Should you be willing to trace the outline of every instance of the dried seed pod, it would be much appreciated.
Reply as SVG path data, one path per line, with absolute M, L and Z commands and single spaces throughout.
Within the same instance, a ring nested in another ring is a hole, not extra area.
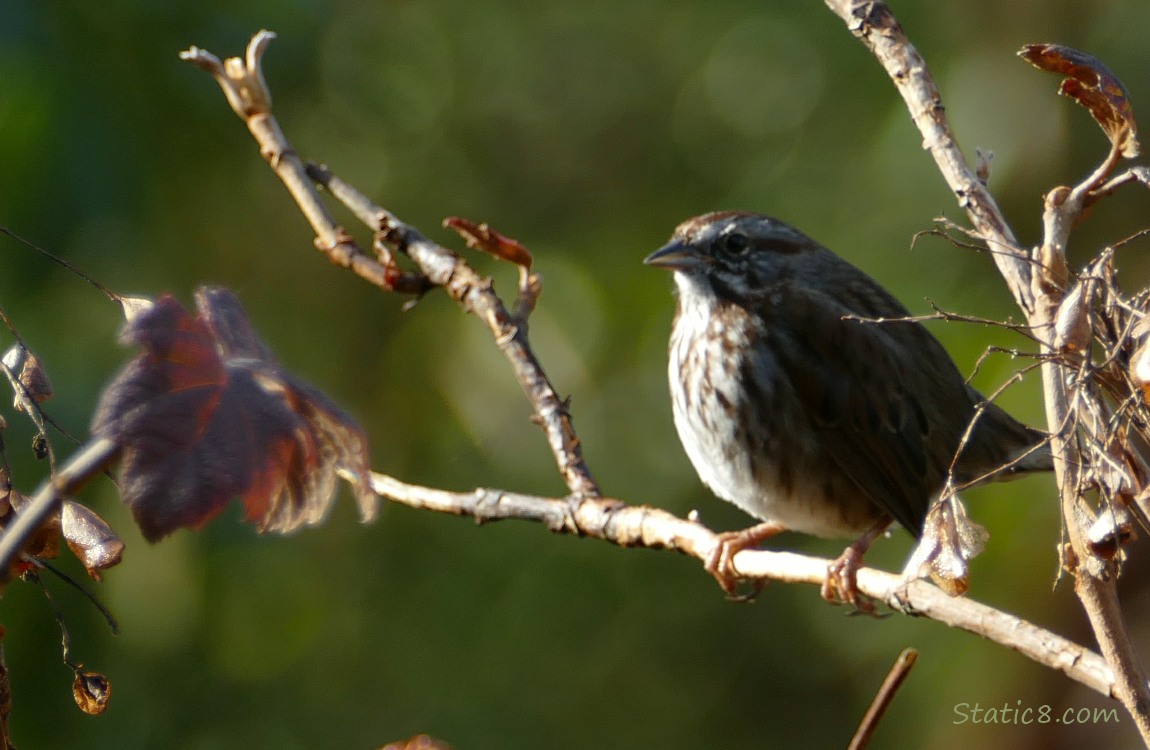
M 101 570 L 111 567 L 119 563 L 124 549 L 124 544 L 101 517 L 87 507 L 72 501 L 65 501 L 62 507 L 60 521 L 61 531 L 68 546 L 85 567 L 90 577 L 97 581 L 101 579 Z
M 950 596 L 958 596 L 965 593 L 969 586 L 969 561 L 982 552 L 989 535 L 985 528 L 968 518 L 964 506 L 956 494 L 933 504 L 925 518 L 921 540 L 904 568 L 903 577 L 908 580 L 928 577 Z
M 1133 519 L 1129 511 L 1121 505 L 1115 505 L 1101 513 L 1087 531 L 1087 543 L 1092 553 L 1105 560 L 1112 560 L 1118 555 L 1122 547 L 1133 539 L 1135 533 Z
M 1065 297 L 1059 307 L 1055 318 L 1054 343 L 1056 350 L 1064 353 L 1081 352 L 1088 347 L 1092 336 L 1089 304 L 1090 300 L 1083 282 L 1078 282 Z
M 87 714 L 94 715 L 102 714 L 107 708 L 111 693 L 111 683 L 105 675 L 93 672 L 82 672 L 77 668 L 73 684 L 73 697 L 78 707 Z

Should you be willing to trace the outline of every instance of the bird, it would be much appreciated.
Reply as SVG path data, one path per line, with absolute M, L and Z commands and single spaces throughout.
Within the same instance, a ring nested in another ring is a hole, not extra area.
M 743 530 L 723 532 L 704 565 L 729 595 L 734 595 L 739 577 L 732 562 L 736 553 L 784 531 L 854 540 L 830 566 L 821 593 L 826 600 L 874 611 L 857 590 L 856 575 L 868 547 L 895 522 L 919 538 L 927 511 L 944 490 L 1053 469 L 1046 434 L 1022 424 L 970 386 L 942 344 L 877 281 L 801 231 L 773 217 L 745 211 L 717 211 L 679 223 L 668 244 L 646 257 L 646 265 L 672 272 L 678 301 L 669 344 L 668 370 L 674 425 L 686 454 L 700 479 L 714 493 L 760 521 Z

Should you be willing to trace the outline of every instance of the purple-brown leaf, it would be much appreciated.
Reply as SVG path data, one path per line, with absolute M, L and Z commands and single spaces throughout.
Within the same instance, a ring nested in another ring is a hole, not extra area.
M 1065 75 L 1058 92 L 1073 99 L 1088 110 L 1116 147 L 1128 158 L 1136 157 L 1140 152 L 1136 126 L 1127 90 L 1118 78 L 1097 58 L 1073 48 L 1055 44 L 1031 44 L 1023 47 L 1018 54 L 1038 69 Z
M 287 373 L 257 338 L 238 299 L 228 290 L 205 288 L 196 293 L 198 316 L 194 317 L 168 295 L 127 322 L 121 339 L 144 348 L 105 389 L 93 421 L 92 433 L 115 440 L 122 450 L 121 492 L 146 538 L 153 542 L 181 527 L 200 527 L 220 512 L 233 497 L 241 498 L 247 518 L 264 531 L 286 532 L 322 521 L 333 502 L 337 473 L 351 481 L 364 522 L 374 517 L 378 500 L 370 490 L 366 437 L 355 421 L 319 392 Z

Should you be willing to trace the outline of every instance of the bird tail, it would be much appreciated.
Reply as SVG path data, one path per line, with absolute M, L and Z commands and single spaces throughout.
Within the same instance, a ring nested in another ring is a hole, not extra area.
M 994 478 L 1000 480 L 1008 480 L 1036 472 L 1053 471 L 1053 460 L 1048 436 L 1044 433 L 1029 427 L 1024 427 L 1029 439 L 1028 444 L 1012 456 L 1004 465 L 1002 469 Z

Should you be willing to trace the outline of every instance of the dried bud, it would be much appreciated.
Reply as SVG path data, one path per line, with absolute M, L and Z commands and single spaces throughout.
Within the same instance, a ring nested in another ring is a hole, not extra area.
M 994 157 L 993 151 L 987 150 L 980 147 L 976 149 L 976 176 L 983 185 L 987 185 L 990 175 L 990 164 Z
M 1090 549 L 1093 554 L 1105 560 L 1112 560 L 1117 556 L 1124 545 L 1134 538 L 1134 525 L 1130 512 L 1124 507 L 1120 505 L 1113 505 L 1102 512 L 1087 531 L 1086 539 Z
M 1083 283 L 1078 282 L 1065 297 L 1058 309 L 1055 321 L 1054 344 L 1058 351 L 1065 353 L 1084 351 L 1091 341 L 1091 326 L 1089 306 L 1089 300 Z
M 62 534 L 68 546 L 76 557 L 82 562 L 90 577 L 97 581 L 101 580 L 100 571 L 118 564 L 122 555 L 124 544 L 101 517 L 87 507 L 72 501 L 65 501 L 62 508 L 60 520 Z
M 111 684 L 107 677 L 103 674 L 91 672 L 83 672 L 76 670 L 73 686 L 73 696 L 77 705 L 81 710 L 90 715 L 98 715 L 106 711 L 111 693 Z
M 903 576 L 905 580 L 930 577 L 936 585 L 952 597 L 966 593 L 969 586 L 968 575 L 968 562 L 983 551 L 989 535 L 985 528 L 969 519 L 958 495 L 952 495 L 935 503 L 928 512 L 924 524 L 921 540 L 904 568 Z
M 15 344 L 5 352 L 2 358 L 3 363 L 14 376 L 23 388 L 24 393 L 17 393 L 14 399 L 14 408 L 18 411 L 25 411 L 25 398 L 29 398 L 36 403 L 41 403 L 51 398 L 53 392 L 45 371 L 39 360 L 35 355 L 20 344 Z

